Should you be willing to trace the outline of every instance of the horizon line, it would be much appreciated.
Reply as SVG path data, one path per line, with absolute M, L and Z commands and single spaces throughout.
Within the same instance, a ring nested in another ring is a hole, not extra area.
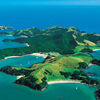
M 53 7 L 53 5 L 56 6 L 64 6 L 65 5 L 66 6 L 71 5 L 75 6 L 74 5 L 78 6 L 77 5 L 83 6 L 81 5 L 86 6 L 84 5 L 89 6 L 99 6 L 100 4 L 100 3 L 94 2 L 75 2 L 77 1 L 69 2 L 60 1 L 56 2 L 58 1 L 55 1 L 51 2 L 53 1 L 50 1 L 46 2 L 5 2 L 7 3 L 4 2 L 0 3 L 0 6 L 18 6 L 16 5 L 21 6 L 19 5 L 23 6 L 21 5 L 26 6 L 33 6 L 31 5 L 35 6 L 33 5 L 39 6 L 37 5 L 41 6 L 39 5 L 43 6 L 41 5 L 46 6 L 52 5 Z

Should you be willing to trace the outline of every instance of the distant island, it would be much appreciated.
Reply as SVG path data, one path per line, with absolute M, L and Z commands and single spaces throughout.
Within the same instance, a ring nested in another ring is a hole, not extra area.
M 15 30 L 13 27 L 5 26 L 0 26 L 0 30 Z
M 6 66 L 0 69 L 0 71 L 11 75 L 15 75 L 19 77 L 18 78 L 15 82 L 15 84 L 18 84 L 27 86 L 34 89 L 42 91 L 46 89 L 48 86 L 48 84 L 61 83 L 72 83 L 87 84 L 91 86 L 100 86 L 100 80 L 93 79 L 88 76 L 88 72 L 87 74 L 84 70 L 89 67 L 90 64 L 100 64 L 100 59 L 96 59 L 89 53 L 93 52 L 94 49 L 100 49 L 100 34 L 92 33 L 86 33 L 85 31 L 81 31 L 74 27 L 69 27 L 65 28 L 56 26 L 43 30 L 41 30 L 37 28 L 32 28 L 23 30 L 19 30 L 12 32 L 8 33 L 9 35 L 18 36 L 23 36 L 27 38 L 14 39 L 14 40 L 7 39 L 3 41 L 6 42 L 14 42 L 27 43 L 28 45 L 27 47 L 13 48 L 6 49 L 0 50 L 0 60 L 2 60 L 10 56 L 19 56 L 36 53 L 39 54 L 47 55 L 44 62 L 37 64 L 35 64 L 27 68 L 24 68 L 12 66 Z M 100 97 L 97 95 L 99 99 L 100 100 Z M 96 94 L 98 93 L 97 91 Z

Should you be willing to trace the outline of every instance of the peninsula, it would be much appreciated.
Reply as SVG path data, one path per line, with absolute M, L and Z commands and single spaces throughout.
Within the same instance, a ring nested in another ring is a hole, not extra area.
M 0 60 L 10 56 L 21 56 L 34 53 L 36 54 L 39 53 L 43 53 L 41 54 L 46 55 L 45 57 L 45 61 L 41 63 L 32 65 L 27 68 L 24 68 L 12 66 L 6 66 L 0 69 L 0 71 L 8 74 L 13 75 L 20 76 L 18 75 L 24 76 L 19 78 L 14 82 L 17 84 L 24 85 L 34 89 L 42 91 L 46 89 L 48 85 L 49 84 L 58 83 L 78 83 L 87 84 L 91 86 L 96 86 L 94 85 L 100 86 L 100 80 L 93 79 L 88 76 L 88 73 L 84 72 L 84 69 L 88 68 L 88 65 L 93 63 L 94 64 L 98 64 L 99 61 L 100 63 L 100 59 L 95 59 L 89 54 L 95 49 L 100 49 L 100 34 L 92 33 L 87 33 L 83 31 L 81 31 L 74 27 L 69 27 L 65 28 L 56 26 L 57 27 L 52 27 L 44 30 L 36 29 L 38 28 L 33 28 L 22 30 L 20 30 L 8 33 L 9 35 L 18 36 L 27 36 L 27 38 L 22 38 L 18 39 L 10 40 L 9 41 L 24 43 L 28 43 L 30 45 L 26 47 L 14 48 L 12 48 L 0 50 Z M 3 41 L 6 42 L 6 41 L 7 40 Z

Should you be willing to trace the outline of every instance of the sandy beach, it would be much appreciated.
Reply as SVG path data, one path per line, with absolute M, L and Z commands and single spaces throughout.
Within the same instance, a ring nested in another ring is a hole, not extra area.
M 97 51 L 100 50 L 100 49 L 93 49 L 93 51 Z
M 47 58 L 48 54 L 38 53 L 33 53 L 31 54 L 28 55 L 40 56 L 39 57 Z
M 17 76 L 17 79 L 19 79 L 25 76 L 26 75 L 21 75 Z
M 56 84 L 65 83 L 78 83 L 83 84 L 79 81 L 69 80 L 62 80 L 60 81 L 52 81 L 48 82 L 48 85 L 52 84 Z
M 26 45 L 28 48 L 30 46 L 27 42 Z
M 29 36 L 21 35 L 21 37 L 28 38 L 28 37 Z
M 91 65 L 96 65 L 94 64 L 89 64 L 88 67 L 93 66 Z
M 36 53 L 31 53 L 33 54 L 29 54 L 20 56 L 13 56 L 5 57 L 4 59 L 0 60 L 0 61 L 10 58 L 21 57 L 29 55 L 31 55 L 40 57 L 47 58 L 48 54 Z

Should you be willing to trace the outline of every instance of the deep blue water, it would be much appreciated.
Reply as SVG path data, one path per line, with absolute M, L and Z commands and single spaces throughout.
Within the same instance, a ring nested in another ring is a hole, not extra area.
M 12 6 L 14 7 L 0 7 L 0 25 L 3 25 L 12 26 L 17 29 L 23 29 L 33 27 L 35 27 L 43 29 L 53 26 L 63 26 L 65 27 L 70 26 L 74 26 L 82 30 L 89 32 L 95 32 L 100 33 L 100 6 L 20 6 L 16 7 Z

